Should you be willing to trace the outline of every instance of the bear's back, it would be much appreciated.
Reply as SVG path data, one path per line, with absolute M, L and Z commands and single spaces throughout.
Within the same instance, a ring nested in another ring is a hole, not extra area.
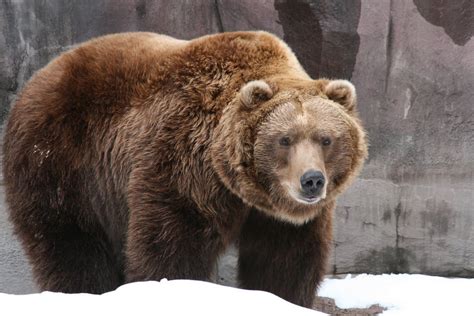
M 176 50 L 185 45 L 186 41 L 177 40 L 167 36 L 150 33 L 125 33 L 101 37 L 87 42 L 59 56 L 34 75 L 24 88 L 10 112 L 9 122 L 13 129 L 20 123 L 35 135 L 46 133 L 49 138 L 60 130 L 67 133 L 71 129 L 75 129 L 69 143 L 78 143 L 81 137 L 79 129 L 87 127 L 95 119 L 101 119 L 112 114 L 124 113 L 132 106 L 135 99 L 146 98 L 150 92 L 150 84 L 159 78 L 155 78 L 163 73 L 154 70 L 160 67 L 159 63 Z
M 25 97 L 40 95 L 46 97 L 45 92 L 56 96 L 60 107 L 61 114 L 68 110 L 74 111 L 89 110 L 108 113 L 121 112 L 129 106 L 132 98 L 144 93 L 148 93 L 147 89 L 152 82 L 158 80 L 157 76 L 163 76 L 163 72 L 159 70 L 161 62 L 185 45 L 186 41 L 178 40 L 167 36 L 150 33 L 124 33 L 101 37 L 87 42 L 60 56 L 40 71 L 31 81 L 26 88 Z M 50 102 L 45 102 L 42 106 L 49 107 L 54 108 Z
M 142 32 L 107 35 L 84 43 L 61 55 L 35 74 L 23 90 L 11 113 L 11 118 L 21 114 L 21 120 L 32 121 L 34 125 L 45 130 L 43 123 L 54 121 L 60 122 L 68 118 L 74 118 L 84 123 L 115 114 L 123 114 L 132 108 L 151 103 L 158 95 L 175 93 L 187 100 L 205 108 L 221 109 L 235 94 L 243 82 L 255 79 L 255 74 L 263 76 L 273 72 L 286 72 L 290 69 L 302 77 L 308 77 L 286 44 L 270 34 L 263 32 L 240 32 L 209 35 L 191 41 L 179 40 L 168 36 Z M 66 122 L 62 125 L 71 126 L 71 122 Z

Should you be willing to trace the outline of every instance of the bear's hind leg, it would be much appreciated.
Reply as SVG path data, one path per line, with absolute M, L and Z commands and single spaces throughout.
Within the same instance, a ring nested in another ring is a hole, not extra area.
M 110 245 L 106 242 L 105 235 L 99 230 L 92 232 L 86 232 L 74 223 L 49 223 L 47 227 L 36 224 L 27 227 L 21 224 L 16 226 L 16 230 L 23 244 L 33 268 L 33 274 L 40 290 L 47 291 L 70 293 L 102 293 L 113 290 L 123 283 L 123 274 L 117 260 L 112 254 Z
M 267 216 L 254 209 L 250 214 L 242 229 L 239 244 L 238 276 L 241 286 L 246 289 L 262 290 L 270 292 L 290 302 L 307 307 L 312 307 L 316 289 L 324 277 L 331 239 L 330 224 L 330 215 L 324 214 L 309 223 L 299 226 L 282 222 Z

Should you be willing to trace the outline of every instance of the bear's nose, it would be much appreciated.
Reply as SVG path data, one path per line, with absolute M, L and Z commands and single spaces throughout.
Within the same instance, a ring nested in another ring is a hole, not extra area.
M 305 195 L 313 197 L 319 194 L 325 183 L 325 178 L 321 171 L 310 170 L 306 172 L 305 172 L 301 178 L 300 180 L 301 184 L 302 190 Z

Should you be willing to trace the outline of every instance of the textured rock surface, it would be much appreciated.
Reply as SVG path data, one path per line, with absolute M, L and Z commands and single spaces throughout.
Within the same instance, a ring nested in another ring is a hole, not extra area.
M 4 210 L 5 210 L 3 186 L 0 189 L 0 205 L 1 209 L 0 214 L 0 293 L 3 292 L 15 294 L 20 294 L 36 292 L 36 291 L 26 259 L 18 241 L 14 237 L 10 228 L 7 222 L 7 215 Z
M 466 41 L 461 46 L 442 29 L 423 17 L 414 3 L 408 1 L 362 2 L 362 12 L 358 29 L 361 42 L 352 78 L 359 90 L 360 111 L 369 132 L 371 146 L 370 158 L 360 181 L 344 196 L 337 213 L 336 258 L 335 272 L 370 270 L 376 272 L 401 271 L 451 275 L 474 275 L 474 232 L 472 228 L 474 201 L 474 95 L 472 87 L 474 80 L 474 40 Z M 474 3 L 465 1 L 463 15 L 470 11 L 470 21 L 474 19 Z M 462 17 L 451 14 L 451 21 L 442 20 L 447 29 L 450 24 L 457 24 Z M 444 17 L 443 10 L 452 11 L 449 6 L 439 9 Z
M 360 112 L 370 137 L 370 158 L 360 178 L 340 200 L 335 217 L 335 245 L 331 266 L 332 273 L 387 272 L 415 272 L 474 277 L 474 88 L 474 2 L 467 0 L 452 1 L 434 0 L 395 1 L 345 0 L 261 0 L 214 0 L 148 1 L 138 0 L 70 1 L 51 0 L 35 1 L 7 0 L 0 3 L 0 117 L 4 121 L 10 103 L 33 72 L 44 65 L 56 55 L 77 43 L 102 34 L 126 31 L 154 31 L 186 39 L 222 31 L 263 29 L 274 33 L 287 41 L 312 77 L 348 78 L 354 82 L 358 90 Z M 27 264 L 6 220 L 3 196 L 0 196 L 0 292 L 22 293 L 34 291 Z M 236 252 L 234 248 L 221 261 L 218 268 L 218 282 L 233 285 L 235 278 Z

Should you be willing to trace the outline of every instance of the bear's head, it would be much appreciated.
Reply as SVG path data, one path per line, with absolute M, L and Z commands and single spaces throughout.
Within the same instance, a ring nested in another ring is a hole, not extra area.
M 256 80 L 244 84 L 234 100 L 225 108 L 218 126 L 215 131 L 213 146 L 213 164 L 223 183 L 246 203 L 278 219 L 297 224 L 302 224 L 316 217 L 324 206 L 334 202 L 336 196 L 343 190 L 359 171 L 367 155 L 367 147 L 364 131 L 356 113 L 356 94 L 354 86 L 346 80 L 288 80 L 276 79 L 271 81 Z

